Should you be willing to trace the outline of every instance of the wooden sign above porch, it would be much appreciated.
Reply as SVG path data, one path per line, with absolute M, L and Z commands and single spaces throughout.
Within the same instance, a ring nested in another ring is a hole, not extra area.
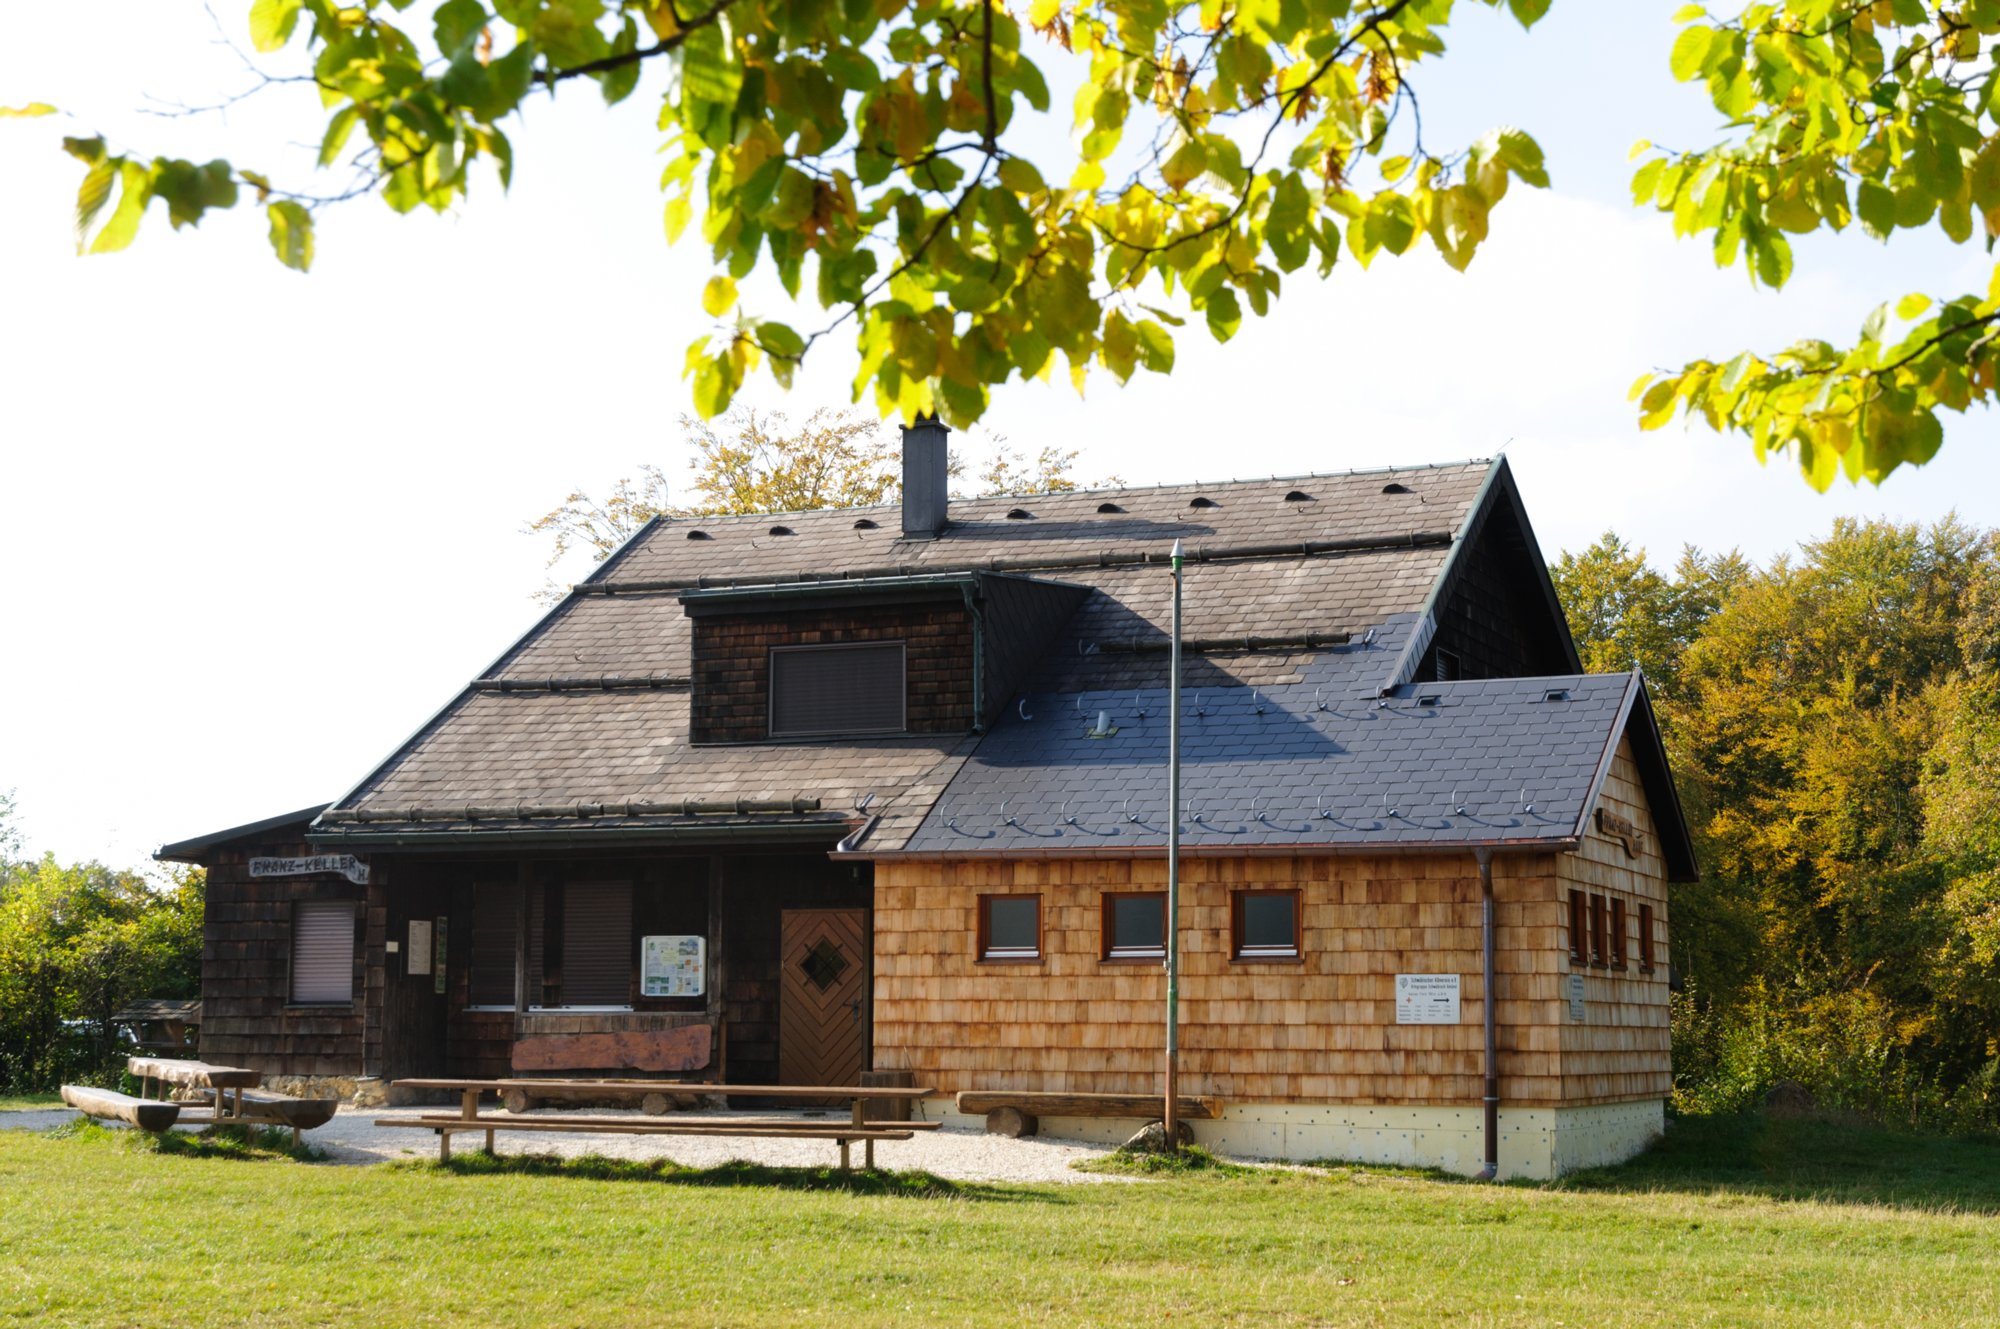
M 366 862 L 351 854 L 326 854 L 300 857 L 252 857 L 247 864 L 251 878 L 301 876 L 328 873 L 338 873 L 354 884 L 365 885 L 369 882 L 369 868 Z

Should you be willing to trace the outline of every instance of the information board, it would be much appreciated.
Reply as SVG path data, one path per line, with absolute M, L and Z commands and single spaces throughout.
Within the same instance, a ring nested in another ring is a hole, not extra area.
M 1566 993 L 1568 1001 L 1570 1022 L 1581 1023 L 1586 1022 L 1585 993 L 1585 983 L 1584 976 L 1580 974 L 1571 974 L 1567 976 Z
M 407 973 L 411 976 L 429 976 L 432 972 L 432 922 L 428 919 L 411 919 L 408 924 Z
M 641 964 L 641 995 L 647 997 L 678 997 L 701 996 L 705 994 L 705 938 L 701 936 L 650 936 L 642 939 Z
M 1460 976 L 1456 974 L 1397 974 L 1396 979 L 1396 1023 L 1401 1024 L 1455 1024 L 1461 1020 Z

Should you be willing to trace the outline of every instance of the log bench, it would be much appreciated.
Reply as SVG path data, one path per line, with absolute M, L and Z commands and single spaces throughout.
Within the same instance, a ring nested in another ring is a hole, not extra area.
M 231 1125 L 271 1125 L 291 1128 L 294 1148 L 301 1143 L 301 1132 L 321 1126 L 332 1119 L 338 1107 L 338 1098 L 304 1098 L 258 1089 L 262 1073 L 250 1068 L 220 1066 L 198 1061 L 135 1056 L 128 1058 L 127 1071 L 149 1089 L 154 1081 L 197 1091 L 197 1104 L 207 1112 L 183 1113 L 180 1124 Z
M 479 1099 L 489 1092 L 506 1098 L 510 1092 L 580 1094 L 612 1099 L 640 1100 L 663 1091 L 662 1081 L 625 1079 L 555 1080 L 527 1079 L 406 1079 L 393 1082 L 391 1088 L 457 1092 L 462 1100 L 458 1115 L 429 1114 L 414 1118 L 378 1119 L 378 1126 L 435 1130 L 439 1136 L 441 1160 L 450 1158 L 450 1135 L 471 1130 L 484 1131 L 486 1152 L 493 1153 L 496 1130 L 829 1139 L 839 1144 L 841 1169 L 850 1169 L 850 1143 L 861 1142 L 865 1149 L 865 1166 L 873 1169 L 876 1140 L 908 1140 L 916 1130 L 937 1129 L 941 1122 L 865 1122 L 865 1105 L 872 1102 L 915 1101 L 934 1092 L 931 1088 L 879 1086 L 791 1086 L 711 1084 L 699 1086 L 703 1094 L 810 1102 L 847 1101 L 851 1111 L 848 1122 L 762 1118 L 674 1118 L 637 1121 L 623 1117 L 538 1118 L 510 1112 L 506 1116 L 480 1115 Z
M 1015 1138 L 1033 1136 L 1039 1128 L 1039 1117 L 1133 1118 L 1152 1122 L 1164 1119 L 1165 1096 L 1019 1091 L 960 1091 L 955 1097 L 957 1111 L 970 1115 L 985 1115 L 987 1132 Z M 1214 1120 L 1222 1114 L 1222 1100 L 1204 1096 L 1176 1096 L 1177 1118 L 1181 1120 Z
M 95 1119 L 120 1121 L 150 1132 L 163 1132 L 175 1125 L 180 1113 L 180 1105 L 176 1103 L 144 1099 L 111 1090 L 84 1086 L 62 1085 L 60 1091 L 65 1104 Z

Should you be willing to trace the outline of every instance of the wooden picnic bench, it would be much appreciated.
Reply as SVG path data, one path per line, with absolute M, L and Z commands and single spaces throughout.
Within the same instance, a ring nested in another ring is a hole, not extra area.
M 112 1090 L 86 1086 L 62 1085 L 60 1094 L 65 1104 L 93 1118 L 121 1121 L 149 1132 L 164 1132 L 176 1124 L 180 1111 L 180 1104 L 140 1098 Z
M 660 1080 L 608 1079 L 572 1080 L 516 1079 L 407 1079 L 395 1081 L 391 1088 L 458 1092 L 461 1100 L 459 1113 L 378 1119 L 377 1126 L 434 1130 L 439 1136 L 440 1160 L 449 1159 L 451 1135 L 468 1131 L 484 1131 L 486 1152 L 493 1153 L 495 1131 L 526 1131 L 816 1139 L 832 1140 L 838 1145 L 842 1170 L 851 1168 L 850 1144 L 864 1144 L 864 1167 L 873 1168 L 876 1140 L 909 1140 L 917 1130 L 938 1130 L 941 1122 L 865 1121 L 864 1109 L 870 1102 L 912 1102 L 936 1092 L 928 1088 L 879 1086 L 789 1086 L 705 1084 L 697 1087 L 702 1094 L 813 1102 L 845 1099 L 851 1108 L 848 1122 L 787 1118 L 657 1117 L 644 1120 L 610 1117 L 542 1118 L 510 1112 L 503 1116 L 480 1114 L 479 1099 L 488 1093 L 504 1096 L 511 1090 L 548 1094 L 581 1094 L 610 1099 L 639 1099 L 662 1091 Z
M 140 1080 L 148 1097 L 154 1082 L 191 1089 L 202 1096 L 196 1101 L 208 1110 L 203 1116 L 182 1111 L 180 1124 L 239 1125 L 272 1125 L 291 1128 L 295 1148 L 301 1142 L 301 1132 L 326 1124 L 339 1108 L 337 1098 L 306 1098 L 260 1090 L 261 1073 L 249 1068 L 220 1066 L 198 1061 L 135 1056 L 128 1059 L 127 1073 Z
M 960 1091 L 956 1096 L 957 1111 L 971 1115 L 986 1115 L 988 1132 L 1017 1138 L 1036 1134 L 1041 1116 L 1161 1120 L 1164 1114 L 1165 1096 L 1020 1091 Z M 1204 1096 L 1176 1096 L 1176 1114 L 1179 1120 L 1212 1120 L 1221 1116 L 1222 1100 Z

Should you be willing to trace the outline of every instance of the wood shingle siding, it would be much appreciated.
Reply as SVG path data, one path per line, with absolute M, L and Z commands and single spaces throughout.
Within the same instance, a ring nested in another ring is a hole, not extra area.
M 1481 1085 L 1479 882 L 1471 854 L 1373 857 L 1312 856 L 1189 860 L 1182 871 L 1183 1089 L 1237 1100 L 1409 1104 L 1478 1101 Z M 883 861 L 877 865 L 875 1044 L 877 1069 L 906 1069 L 943 1090 L 1033 1088 L 1057 1092 L 1157 1093 L 1162 1054 L 1164 981 L 1160 967 L 1102 960 L 1102 898 L 1107 891 L 1158 890 L 1165 882 L 1164 860 Z M 1509 1104 L 1563 1103 L 1560 1029 L 1565 956 L 1554 854 L 1497 859 L 1500 1072 Z M 1238 888 L 1297 889 L 1301 895 L 1302 942 L 1299 962 L 1279 965 L 1231 960 L 1230 893 Z M 976 907 L 981 894 L 1040 893 L 1044 908 L 1041 962 L 997 966 L 976 964 Z M 1397 973 L 1456 973 L 1462 977 L 1462 1018 L 1456 1026 L 1396 1025 L 1393 981 Z
M 267 1074 L 352 1076 L 361 1073 L 368 1027 L 366 1006 L 371 993 L 379 991 L 367 966 L 375 911 L 370 908 L 369 887 L 358 886 L 336 876 L 251 879 L 247 863 L 252 856 L 303 856 L 314 852 L 302 839 L 218 851 L 208 867 L 202 971 L 204 1014 L 200 1037 L 201 1058 L 218 1064 L 251 1066 Z M 296 906 L 301 903 L 345 906 L 351 911 L 355 933 L 351 1000 L 341 1004 L 301 1005 L 292 1002 L 292 949 Z
M 1650 973 L 1635 963 L 1623 969 L 1573 964 L 1563 951 L 1564 971 L 1584 976 L 1587 1018 L 1579 1025 L 1563 1014 L 1559 1023 L 1565 1102 L 1606 1103 L 1665 1096 L 1671 1092 L 1668 970 L 1662 961 Z M 1623 900 L 1627 936 L 1622 950 L 1628 957 L 1644 955 L 1632 930 L 1647 908 L 1655 931 L 1652 954 L 1664 958 L 1670 916 L 1664 863 L 1658 831 L 1644 794 L 1628 737 L 1621 739 L 1598 804 L 1630 820 L 1644 837 L 1641 852 L 1634 858 L 1622 841 L 1594 828 L 1576 852 L 1558 856 L 1555 863 L 1562 889 L 1605 899 L 1608 917 L 1612 900 Z

